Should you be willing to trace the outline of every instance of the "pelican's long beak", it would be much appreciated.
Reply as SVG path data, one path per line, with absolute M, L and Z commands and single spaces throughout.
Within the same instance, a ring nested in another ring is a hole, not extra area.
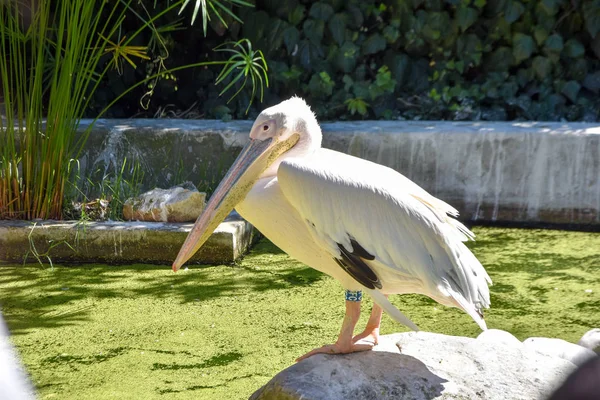
M 295 134 L 285 141 L 280 141 L 270 138 L 264 140 L 252 139 L 243 149 L 215 191 L 187 237 L 172 266 L 173 270 L 177 271 L 185 262 L 191 258 L 206 241 L 217 227 L 241 200 L 242 201 L 260 176 L 278 156 L 295 145 L 299 136 Z

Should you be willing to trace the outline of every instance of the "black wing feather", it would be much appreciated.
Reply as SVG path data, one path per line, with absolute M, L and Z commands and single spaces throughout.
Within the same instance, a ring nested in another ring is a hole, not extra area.
M 353 239 L 350 240 L 354 250 L 350 253 L 342 244 L 337 243 L 341 253 L 341 258 L 334 258 L 337 263 L 343 269 L 358 282 L 369 289 L 382 288 L 381 282 L 375 273 L 363 260 L 373 260 L 376 258 L 369 253 L 357 242 Z

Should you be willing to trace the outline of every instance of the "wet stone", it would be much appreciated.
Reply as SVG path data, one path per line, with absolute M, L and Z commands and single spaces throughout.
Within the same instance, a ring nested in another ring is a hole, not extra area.
M 145 263 L 170 265 L 175 259 L 180 248 L 192 227 L 193 223 L 131 222 L 120 222 L 114 221 L 100 222 L 66 221 L 0 221 L 0 263 L 33 263 L 37 262 L 33 254 L 30 239 L 42 261 L 47 263 L 46 254 L 55 262 L 76 263 L 98 262 L 116 264 Z M 190 259 L 189 263 L 204 264 L 220 264 L 233 262 L 245 254 L 258 237 L 252 225 L 233 212 L 224 222 L 220 224 L 200 250 Z
M 134 220 L 141 221 L 166 222 L 192 222 L 196 220 L 203 210 L 205 206 L 206 193 L 198 191 L 194 185 L 190 182 L 186 182 L 168 189 L 155 188 L 136 197 L 127 199 L 123 206 L 123 213 L 124 219 L 130 221 Z

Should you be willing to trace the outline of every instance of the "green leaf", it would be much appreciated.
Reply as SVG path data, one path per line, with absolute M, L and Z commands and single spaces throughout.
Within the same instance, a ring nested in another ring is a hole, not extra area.
M 320 44 L 323 38 L 324 32 L 324 22 L 321 20 L 310 19 L 309 17 L 303 24 L 303 30 L 304 34 L 313 44 L 318 45 Z
M 589 90 L 596 94 L 600 93 L 600 71 L 596 71 L 596 72 L 588 74 L 582 82 L 584 87 Z
M 457 40 L 456 44 L 457 54 L 460 54 L 462 59 L 468 64 L 479 65 L 481 61 L 482 49 L 482 45 L 481 41 L 477 35 L 473 34 L 467 34 L 465 35 L 460 35 Z
M 574 103 L 576 102 L 578 94 L 580 90 L 581 86 L 578 82 L 577 82 L 573 80 L 566 82 L 562 88 L 561 93 Z
M 342 45 L 345 39 L 346 24 L 344 14 L 338 13 L 333 16 L 329 21 L 328 26 L 329 30 L 331 33 L 334 40 L 340 45 Z
M 308 70 L 314 70 L 315 65 L 319 58 L 323 56 L 322 49 L 308 40 L 302 40 L 299 46 L 298 54 L 300 62 L 303 67 Z
M 262 11 L 257 12 L 253 13 L 253 17 L 244 24 L 244 36 L 248 38 L 252 43 L 255 43 L 266 36 L 266 28 L 270 23 L 270 17 L 266 12 Z
M 396 81 L 391 76 L 391 72 L 388 67 L 384 65 L 380 68 L 378 70 L 376 77 L 375 83 L 378 87 L 387 92 L 393 93 L 396 85 Z
M 351 42 L 347 41 L 340 48 L 335 59 L 335 66 L 340 70 L 346 73 L 352 72 L 356 66 L 359 50 L 358 46 Z
M 311 93 L 311 94 L 322 97 L 328 97 L 332 95 L 335 84 L 330 77 L 326 72 L 322 71 L 323 72 L 313 74 L 309 82 L 308 87 Z
M 532 67 L 534 71 L 540 80 L 542 80 L 551 75 L 552 64 L 548 58 L 540 56 L 538 56 L 533 59 Z
M 366 55 L 373 54 L 386 49 L 386 40 L 379 33 L 375 33 L 370 36 L 363 42 L 362 47 L 362 53 Z
M 536 43 L 540 46 L 545 42 L 548 37 L 548 31 L 544 28 L 537 26 L 534 29 L 534 37 L 536 41 Z
M 468 7 L 460 7 L 456 13 L 456 19 L 459 27 L 463 32 L 467 30 L 472 24 L 476 22 L 478 17 L 478 13 L 475 9 Z
M 534 78 L 534 72 L 532 68 L 520 68 L 517 72 L 516 79 L 519 86 L 524 87 L 528 85 Z
M 360 8 L 354 5 L 350 5 L 346 6 L 346 12 L 349 18 L 348 20 L 348 24 L 357 29 L 361 27 L 363 25 L 364 21 L 364 17 L 362 12 Z
M 475 0 L 473 4 L 478 8 L 481 9 L 487 4 L 487 0 Z
M 398 39 L 400 36 L 400 32 L 397 28 L 390 25 L 387 25 L 383 30 L 383 35 L 387 42 L 391 44 L 395 43 Z
M 487 4 L 486 10 L 485 11 L 491 15 L 497 15 L 504 11 L 506 7 L 507 0 L 490 0 Z
M 285 81 L 292 81 L 297 82 L 302 75 L 304 71 L 301 67 L 296 65 L 292 65 L 290 69 L 283 72 L 281 74 Z
M 356 97 L 358 98 L 348 99 L 344 102 L 346 105 L 349 112 L 353 115 L 358 112 L 361 116 L 365 116 L 367 113 L 368 102 L 367 104 L 363 99 L 364 98 Z
M 592 37 L 593 39 L 600 31 L 600 0 L 596 0 L 592 1 L 585 1 L 583 5 L 583 12 L 585 23 L 586 28 Z
M 309 12 L 309 16 L 315 19 L 327 22 L 332 15 L 333 15 L 334 11 L 331 5 L 321 2 L 317 2 L 312 5 Z
M 305 17 L 306 7 L 303 5 L 297 5 L 293 10 L 288 16 L 288 20 L 291 24 L 295 26 L 300 24 L 304 18 Z
M 522 61 L 530 57 L 535 49 L 535 42 L 531 36 L 520 33 L 515 33 L 512 40 L 513 46 L 512 53 L 515 59 L 515 63 L 518 64 Z
M 488 69 L 492 71 L 507 71 L 514 62 L 514 58 L 510 48 L 506 47 L 500 47 L 493 51 L 489 58 L 483 65 L 487 65 Z
M 513 79 L 502 84 L 499 90 L 499 94 L 501 98 L 505 99 L 514 97 L 518 91 L 518 85 L 514 79 Z
M 590 46 L 590 50 L 594 53 L 599 60 L 600 58 L 600 34 L 597 34 L 593 40 L 591 42 L 589 46 Z
M 588 69 L 587 61 L 583 57 L 572 61 L 572 62 L 568 63 L 568 78 L 579 82 L 583 81 L 587 75 Z
M 357 98 L 365 98 L 369 96 L 369 87 L 368 82 L 362 81 L 356 81 L 353 87 L 352 86 L 352 91 Z
M 292 54 L 296 48 L 300 37 L 300 33 L 298 29 L 294 26 L 289 26 L 283 33 L 283 40 L 288 52 L 288 54 Z
M 279 50 L 281 47 L 283 39 L 283 34 L 288 27 L 291 25 L 280 19 L 276 19 L 273 21 L 272 19 L 269 29 L 265 33 L 265 38 L 267 42 L 267 46 L 263 46 L 263 50 L 267 50 L 270 54 L 271 52 Z
M 558 0 L 541 0 L 540 3 L 541 7 L 547 14 L 551 16 L 556 14 L 558 12 L 559 8 L 560 5 Z
M 552 34 L 545 40 L 544 47 L 545 51 L 550 52 L 556 53 L 560 53 L 562 50 L 564 46 L 563 40 L 560 34 Z
M 430 12 L 426 14 L 425 25 L 423 28 L 422 32 L 424 36 L 427 40 L 434 41 L 439 40 L 442 36 L 442 34 L 446 35 L 450 30 L 450 18 L 448 13 L 444 12 Z
M 411 60 L 409 56 L 403 53 L 399 54 L 395 54 L 391 59 L 391 62 L 388 62 L 388 65 L 392 65 L 391 66 L 392 75 L 397 82 L 399 86 L 403 86 L 407 78 L 407 76 L 410 70 L 410 64 Z
M 504 12 L 505 18 L 508 23 L 511 24 L 518 20 L 521 16 L 525 10 L 525 8 L 519 1 L 513 0 L 509 0 L 506 5 Z
M 564 48 L 564 54 L 568 57 L 572 58 L 576 58 L 581 57 L 585 53 L 585 49 L 584 46 L 577 40 L 572 38 L 566 41 Z
M 353 79 L 349 75 L 345 74 L 342 80 L 344 84 L 344 90 L 348 92 L 349 92 L 352 87 L 354 83 Z

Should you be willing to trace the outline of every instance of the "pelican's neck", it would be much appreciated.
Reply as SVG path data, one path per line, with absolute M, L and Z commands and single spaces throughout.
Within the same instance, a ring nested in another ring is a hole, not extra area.
M 298 127 L 300 132 L 300 139 L 292 148 L 280 156 L 261 174 L 260 178 L 275 177 L 277 173 L 280 164 L 285 160 L 291 158 L 300 158 L 307 157 L 315 153 L 321 146 L 322 136 L 320 128 L 314 120 L 314 126 L 309 127 L 303 126 Z

